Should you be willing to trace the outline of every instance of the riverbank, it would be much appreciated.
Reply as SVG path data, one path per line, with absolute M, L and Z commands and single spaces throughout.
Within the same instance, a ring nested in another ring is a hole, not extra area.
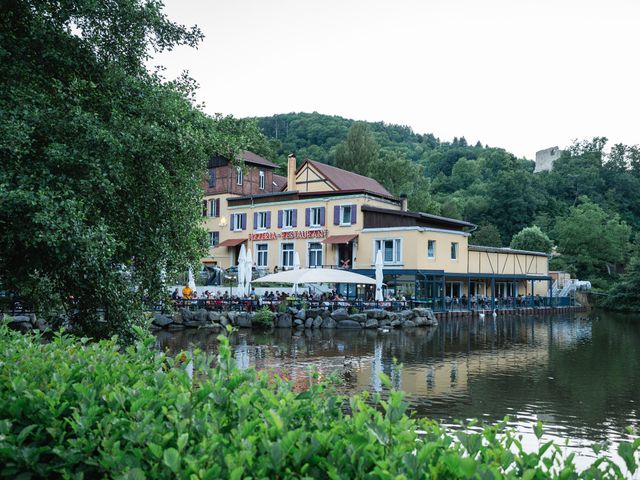
M 551 461 L 542 461 L 544 449 L 526 452 L 515 439 L 514 433 L 501 425 L 468 432 L 450 432 L 430 420 L 408 418 L 403 393 L 392 389 L 392 381 L 385 374 L 378 377 L 391 390 L 385 402 L 356 393 L 349 401 L 335 394 L 331 385 L 310 372 L 303 384 L 297 386 L 272 373 L 237 369 L 227 337 L 218 336 L 217 357 L 200 351 L 166 355 L 153 348 L 154 339 L 148 339 L 122 351 L 113 341 L 93 343 L 59 335 L 45 344 L 36 336 L 18 334 L 0 325 L 0 347 L 6 354 L 0 368 L 0 476 L 8 479 L 24 473 L 42 477 L 81 475 L 86 477 L 159 478 L 300 478 L 351 478 L 403 476 L 407 478 L 461 478 L 494 476 L 549 478 L 572 475 L 576 470 L 572 460 L 553 448 Z M 622 470 L 606 458 L 589 468 L 601 478 L 620 478 Z M 625 454 L 631 468 L 636 469 L 640 442 L 626 443 Z

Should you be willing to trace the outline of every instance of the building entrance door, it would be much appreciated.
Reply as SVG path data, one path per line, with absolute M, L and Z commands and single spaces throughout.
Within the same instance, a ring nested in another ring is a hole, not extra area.
M 338 254 L 337 265 L 339 267 L 349 269 L 353 268 L 353 240 L 345 244 L 338 244 L 338 249 L 337 256 Z

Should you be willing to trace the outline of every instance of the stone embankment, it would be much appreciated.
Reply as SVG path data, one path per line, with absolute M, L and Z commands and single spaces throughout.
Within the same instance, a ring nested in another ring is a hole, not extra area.
M 339 308 L 332 312 L 322 309 L 300 309 L 289 307 L 285 312 L 275 313 L 270 325 L 255 321 L 257 312 L 238 312 L 234 311 L 224 312 L 208 311 L 203 309 L 193 312 L 186 309 L 181 309 L 173 315 L 155 314 L 152 321 L 152 327 L 156 329 L 177 330 L 188 328 L 206 328 L 221 329 L 229 324 L 240 328 L 265 327 L 307 329 L 353 329 L 408 328 L 437 325 L 437 321 L 431 309 L 419 308 L 397 312 L 390 312 L 380 309 L 370 309 L 357 313 L 349 314 L 346 308 Z

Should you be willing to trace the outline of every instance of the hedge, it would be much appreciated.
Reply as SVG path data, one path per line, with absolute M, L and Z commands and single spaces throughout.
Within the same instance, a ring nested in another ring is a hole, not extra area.
M 433 421 L 408 416 L 403 392 L 391 389 L 387 377 L 383 378 L 390 390 L 384 399 L 364 393 L 348 398 L 337 395 L 331 385 L 310 372 L 303 389 L 272 373 L 236 369 L 227 337 L 220 335 L 218 356 L 199 351 L 171 356 L 154 349 L 154 338 L 147 338 L 124 350 L 115 340 L 95 342 L 60 334 L 46 341 L 37 335 L 21 335 L 0 325 L 0 476 L 8 478 L 179 478 L 194 479 L 287 478 L 376 479 L 399 478 L 621 478 L 625 473 L 602 453 L 588 469 L 577 473 L 572 454 L 566 456 L 558 445 L 541 441 L 537 451 L 525 452 L 518 435 L 501 424 L 480 430 L 448 431 Z M 632 474 L 639 460 L 640 440 L 631 438 L 617 449 Z M 541 436 L 541 426 L 535 426 L 536 435 Z

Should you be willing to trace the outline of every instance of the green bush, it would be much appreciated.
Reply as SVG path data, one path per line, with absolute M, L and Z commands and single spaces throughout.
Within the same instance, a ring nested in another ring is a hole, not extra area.
M 218 357 L 197 351 L 170 357 L 153 349 L 153 337 L 122 350 L 115 341 L 90 342 L 58 334 L 48 343 L 38 337 L 18 334 L 1 325 L 0 345 L 3 356 L 0 362 L 0 476 L 7 478 L 161 478 L 213 479 L 222 478 L 485 478 L 577 478 L 571 455 L 564 459 L 560 447 L 544 442 L 536 452 L 524 452 L 518 437 L 501 425 L 474 431 L 449 433 L 433 421 L 409 418 L 402 392 L 391 390 L 386 400 L 362 394 L 348 399 L 336 395 L 331 387 L 310 374 L 302 388 L 269 373 L 236 369 L 227 338 L 220 335 Z M 621 478 L 623 471 L 604 456 L 579 475 L 583 478 Z M 619 449 L 631 472 L 635 471 L 640 440 L 622 443 Z M 541 436 L 541 425 L 536 426 L 536 435 Z
M 271 327 L 273 324 L 274 314 L 267 306 L 263 306 L 262 308 L 256 311 L 253 317 L 252 322 L 254 326 Z

